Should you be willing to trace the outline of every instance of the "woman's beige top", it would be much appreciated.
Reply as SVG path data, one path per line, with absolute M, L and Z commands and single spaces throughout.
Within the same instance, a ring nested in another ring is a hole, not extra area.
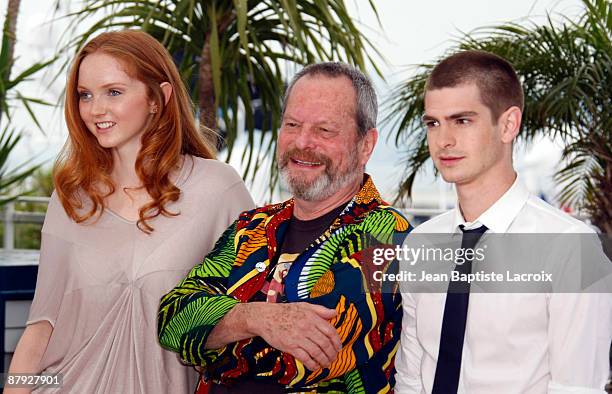
M 135 222 L 128 221 L 107 209 L 94 224 L 77 224 L 68 217 L 55 194 L 51 198 L 42 232 L 42 243 L 37 286 L 27 325 L 46 320 L 54 327 L 48 346 L 42 359 L 42 371 L 63 374 L 63 386 L 58 389 L 39 389 L 35 392 L 86 393 L 193 393 L 198 375 L 191 367 L 182 366 L 177 355 L 160 347 L 157 340 L 156 319 L 160 298 L 177 284 L 212 248 L 217 239 L 243 210 L 251 209 L 254 204 L 240 177 L 230 166 L 220 162 L 188 156 L 176 182 L 181 191 L 179 201 L 168 205 L 169 211 L 181 213 L 174 217 L 159 216 L 149 222 L 155 229 L 149 236 L 138 229 Z

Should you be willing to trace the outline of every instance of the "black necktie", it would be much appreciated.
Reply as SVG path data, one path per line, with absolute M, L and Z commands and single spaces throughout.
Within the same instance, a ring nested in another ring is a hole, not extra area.
M 457 393 L 461 366 L 462 354 L 469 300 L 470 283 L 461 281 L 451 281 L 449 284 L 443 318 L 438 358 L 432 394 L 446 394 Z M 473 249 L 480 238 L 487 231 L 487 227 L 483 226 L 470 230 L 466 230 L 463 225 L 459 225 L 463 233 L 461 249 Z M 471 273 L 472 261 L 467 259 L 463 264 L 455 266 L 455 270 L 463 274 Z

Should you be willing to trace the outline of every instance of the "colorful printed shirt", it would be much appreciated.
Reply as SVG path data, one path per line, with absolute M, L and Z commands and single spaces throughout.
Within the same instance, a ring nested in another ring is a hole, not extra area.
M 289 302 L 307 302 L 335 309 L 338 315 L 330 321 L 342 338 L 342 349 L 329 367 L 311 371 L 291 355 L 271 347 L 260 336 L 229 344 L 219 349 L 204 349 L 208 336 L 218 322 L 239 302 L 266 301 L 270 283 L 277 264 L 284 235 L 293 212 L 293 200 L 244 212 L 223 234 L 210 254 L 174 289 L 162 298 L 158 318 L 158 333 L 161 345 L 179 353 L 182 360 L 189 364 L 204 367 L 207 378 L 219 383 L 230 384 L 237 378 L 248 377 L 273 381 L 285 385 L 287 391 L 312 392 L 388 393 L 394 385 L 394 357 L 398 347 L 402 319 L 401 296 L 397 287 L 383 289 L 381 283 L 372 280 L 374 271 L 387 272 L 398 269 L 395 261 L 387 261 L 379 265 L 373 263 L 372 252 L 375 247 L 391 243 L 400 244 L 412 227 L 401 214 L 383 202 L 370 177 L 366 176 L 364 186 L 325 232 L 295 258 L 284 278 L 284 301 Z

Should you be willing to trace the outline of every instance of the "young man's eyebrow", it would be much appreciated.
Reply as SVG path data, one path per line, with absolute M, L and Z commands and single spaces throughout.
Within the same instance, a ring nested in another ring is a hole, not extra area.
M 464 111 L 462 112 L 456 113 L 451 115 L 446 118 L 449 119 L 455 119 L 464 117 L 468 117 L 477 115 L 479 113 L 472 111 Z

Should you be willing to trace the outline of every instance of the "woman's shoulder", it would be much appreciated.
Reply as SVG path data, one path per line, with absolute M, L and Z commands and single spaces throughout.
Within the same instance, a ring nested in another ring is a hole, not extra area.
M 67 214 L 56 190 L 54 190 L 51 195 L 48 203 L 43 226 L 42 231 L 46 233 L 53 233 L 57 232 L 61 234 L 67 232 L 75 223 Z
M 183 197 L 182 202 L 186 208 L 191 205 L 201 211 L 204 206 L 209 210 L 217 210 L 220 215 L 223 211 L 225 216 L 229 213 L 228 220 L 234 220 L 240 212 L 253 207 L 254 203 L 242 179 L 233 167 L 221 161 L 192 157 L 187 163 L 190 167 L 190 172 L 181 188 Z
M 241 177 L 231 165 L 221 161 L 213 159 L 205 159 L 200 157 L 188 156 L 189 160 L 186 160 L 184 165 L 188 166 L 187 171 L 187 183 L 197 185 L 208 188 L 215 188 L 226 189 L 235 185 L 243 182 Z
M 63 205 L 60 199 L 56 190 L 54 189 L 49 199 L 47 207 L 46 216 L 53 215 L 66 215 Z

